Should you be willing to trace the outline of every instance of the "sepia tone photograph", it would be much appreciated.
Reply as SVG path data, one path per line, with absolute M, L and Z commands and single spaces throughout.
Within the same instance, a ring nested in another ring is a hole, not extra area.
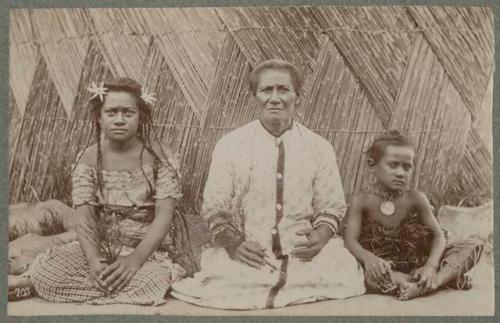
M 8 316 L 121 314 L 126 315 L 245 316 L 494 316 L 493 209 L 493 143 L 492 128 L 494 57 L 494 8 L 485 6 L 280 6 L 271 7 L 155 8 L 21 8 L 9 10 L 9 170 Z

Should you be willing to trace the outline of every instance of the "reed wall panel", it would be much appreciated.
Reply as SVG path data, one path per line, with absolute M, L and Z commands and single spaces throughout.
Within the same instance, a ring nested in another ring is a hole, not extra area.
M 76 9 L 20 9 L 11 11 L 10 22 L 10 136 L 10 163 L 11 203 L 52 197 L 66 199 L 70 190 L 71 166 L 79 152 L 95 140 L 87 104 L 90 94 L 87 87 L 108 77 L 126 75 L 137 79 L 157 96 L 154 104 L 155 134 L 180 155 L 184 177 L 183 188 L 186 202 L 198 211 L 213 148 L 220 136 L 257 117 L 258 113 L 248 89 L 248 79 L 255 65 L 268 58 L 284 58 L 295 63 L 303 75 L 304 85 L 298 102 L 296 119 L 334 144 L 347 199 L 370 179 L 365 152 L 374 137 L 390 129 L 399 130 L 410 135 L 416 144 L 417 158 L 412 184 L 429 195 L 435 205 L 492 198 L 492 152 L 491 119 L 493 84 L 493 11 L 485 7 L 379 7 L 164 8 Z

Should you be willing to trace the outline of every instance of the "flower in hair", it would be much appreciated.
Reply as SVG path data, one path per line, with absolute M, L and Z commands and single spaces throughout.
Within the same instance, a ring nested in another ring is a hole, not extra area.
M 154 97 L 155 93 L 148 93 L 148 88 L 146 87 L 142 87 L 142 91 L 141 98 L 148 104 L 153 104 L 154 101 L 156 101 L 156 98 Z
M 107 94 L 107 92 L 106 92 L 108 89 L 104 87 L 104 83 L 102 81 L 100 85 L 101 86 L 97 86 L 95 82 L 92 82 L 92 87 L 88 87 L 87 89 L 92 93 L 93 93 L 92 97 L 89 99 L 92 99 L 98 96 L 103 103 L 104 99 L 103 96 Z

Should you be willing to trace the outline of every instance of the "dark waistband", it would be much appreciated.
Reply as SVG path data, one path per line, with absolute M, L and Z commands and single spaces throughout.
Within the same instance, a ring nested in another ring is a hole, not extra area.
M 154 218 L 154 213 L 155 207 L 154 205 L 136 206 L 130 206 L 108 205 L 98 205 L 98 210 L 102 213 L 104 212 L 107 216 L 113 214 L 117 215 L 124 219 L 128 218 L 140 222 L 151 222 Z

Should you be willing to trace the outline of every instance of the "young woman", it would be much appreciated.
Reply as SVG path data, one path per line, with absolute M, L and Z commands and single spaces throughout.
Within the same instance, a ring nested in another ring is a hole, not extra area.
M 164 302 L 164 297 L 172 282 L 185 275 L 185 269 L 172 262 L 173 243 L 169 231 L 174 220 L 174 208 L 181 195 L 177 162 L 169 150 L 151 142 L 151 94 L 145 93 L 139 82 L 126 78 L 115 78 L 90 89 L 94 94 L 90 101 L 94 123 L 96 144 L 86 149 L 79 157 L 73 173 L 73 203 L 80 222 L 78 228 L 78 241 L 59 248 L 50 249 L 35 259 L 30 269 L 30 280 L 37 294 L 44 299 L 55 302 L 85 302 L 95 304 L 126 303 L 130 304 L 155 305 Z

